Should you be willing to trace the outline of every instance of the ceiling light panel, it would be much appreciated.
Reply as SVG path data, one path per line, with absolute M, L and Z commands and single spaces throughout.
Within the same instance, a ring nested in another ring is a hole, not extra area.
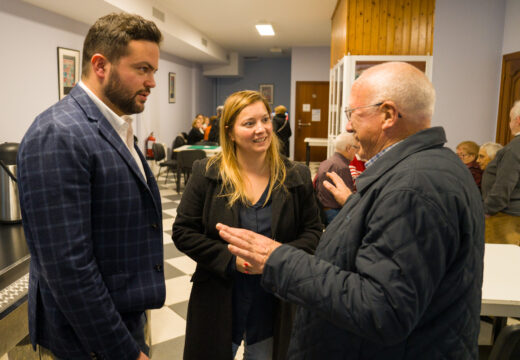
M 256 26 L 257 30 L 261 36 L 274 36 L 275 34 L 274 30 L 271 24 L 257 24 Z

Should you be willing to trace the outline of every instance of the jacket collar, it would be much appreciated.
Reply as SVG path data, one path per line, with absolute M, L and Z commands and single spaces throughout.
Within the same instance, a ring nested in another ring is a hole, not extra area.
M 356 180 L 356 185 L 357 191 L 361 193 L 368 187 L 385 173 L 393 168 L 400 162 L 410 156 L 418 152 L 432 148 L 441 147 L 447 142 L 443 127 L 433 127 L 418 132 L 403 140 L 370 167 L 365 170 Z
M 90 98 L 86 92 L 79 86 L 75 86 L 69 94 L 79 105 L 86 114 L 89 120 L 93 122 L 96 122 L 100 133 L 114 148 L 119 154 L 143 184 L 147 187 L 149 186 L 143 177 L 141 172 L 138 166 L 125 143 L 122 140 L 114 128 L 101 112 L 94 102 Z M 139 153 L 138 149 L 135 150 Z
M 299 172 L 295 168 L 294 164 L 289 160 L 283 156 L 283 161 L 286 168 L 286 177 L 284 185 L 289 188 L 300 186 L 304 184 L 304 181 Z M 204 176 L 214 181 L 222 181 L 219 173 L 219 166 L 220 162 L 215 162 L 210 168 L 206 170 Z M 205 169 L 208 159 L 206 159 L 203 163 Z

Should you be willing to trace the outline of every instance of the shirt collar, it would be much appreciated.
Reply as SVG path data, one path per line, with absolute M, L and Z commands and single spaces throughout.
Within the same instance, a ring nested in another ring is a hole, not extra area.
M 365 165 L 365 169 L 366 168 L 370 167 L 373 163 L 383 156 L 383 155 L 389 151 L 401 142 L 402 142 L 402 140 L 389 146 L 385 148 L 378 153 L 370 159 L 366 161 Z
M 120 117 L 111 109 L 89 89 L 81 80 L 78 84 L 87 94 L 92 101 L 93 101 L 100 111 L 114 128 L 118 134 L 126 134 L 128 123 L 132 121 L 132 118 L 129 116 Z

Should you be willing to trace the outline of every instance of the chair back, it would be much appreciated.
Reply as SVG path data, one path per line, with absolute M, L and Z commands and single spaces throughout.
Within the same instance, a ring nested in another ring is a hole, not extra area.
M 490 354 L 488 360 L 507 360 L 520 359 L 520 325 L 511 325 L 503 328 L 500 332 L 498 337 L 495 342 L 493 346 Z
M 154 156 L 154 160 L 157 162 L 161 161 L 165 159 L 165 154 L 164 147 L 162 144 L 155 142 L 152 146 Z
M 198 150 L 189 150 L 181 151 L 177 153 L 177 159 L 179 168 L 184 172 L 191 173 L 192 166 L 194 161 L 205 158 L 207 154 L 202 150 L 196 149 Z
M 175 149 L 182 146 L 187 144 L 187 142 L 185 138 L 181 135 L 179 135 L 175 137 L 175 138 L 172 145 L 172 154 L 171 158 L 175 160 L 177 159 L 177 153 L 173 150 Z

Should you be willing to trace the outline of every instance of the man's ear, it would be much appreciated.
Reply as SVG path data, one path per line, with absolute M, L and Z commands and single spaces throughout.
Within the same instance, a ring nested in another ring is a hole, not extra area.
M 92 69 L 93 73 L 95 73 L 99 79 L 103 79 L 107 76 L 110 64 L 106 57 L 101 54 L 97 53 L 92 56 L 91 61 Z
M 384 114 L 383 125 L 382 124 L 383 131 L 392 127 L 396 124 L 397 120 L 400 116 L 395 104 L 393 101 L 385 101 L 381 106 L 381 110 Z

